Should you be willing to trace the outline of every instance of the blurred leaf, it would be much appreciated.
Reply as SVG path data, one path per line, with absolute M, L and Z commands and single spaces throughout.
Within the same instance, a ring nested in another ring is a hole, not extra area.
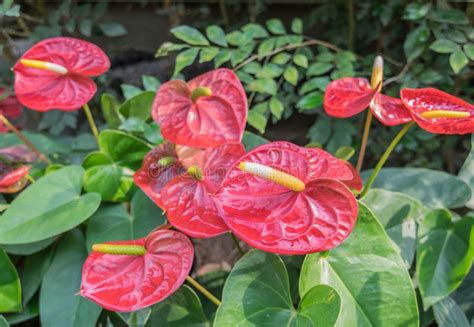
M 248 124 L 256 129 L 262 134 L 265 132 L 265 128 L 267 123 L 267 120 L 265 116 L 258 112 L 254 110 L 250 110 L 248 114 L 248 118 L 247 120 Z
M 274 38 L 270 38 L 265 40 L 259 45 L 258 50 L 258 54 L 259 56 L 263 56 L 269 53 L 274 49 L 275 45 L 275 40 Z
M 474 60 L 474 43 L 469 43 L 464 45 L 464 52 L 466 55 L 470 60 Z
M 176 58 L 175 69 L 173 75 L 177 75 L 181 70 L 190 65 L 194 62 L 198 54 L 199 50 L 198 48 L 191 48 L 179 53 Z
M 405 8 L 403 19 L 408 20 L 417 20 L 422 18 L 426 16 L 429 11 L 431 7 L 431 4 L 429 3 L 424 4 L 420 3 L 409 3 Z
M 79 26 L 79 30 L 81 33 L 82 34 L 89 37 L 91 36 L 92 28 L 92 21 L 89 19 L 83 19 L 85 20 L 81 20 Z
M 278 98 L 274 96 L 270 100 L 269 107 L 271 112 L 276 119 L 280 120 L 283 112 L 284 111 L 284 107 L 282 103 Z
M 14 17 L 19 17 L 20 15 L 20 5 L 16 4 L 14 6 L 13 1 L 14 0 L 3 0 L 3 2 L 0 6 L 0 18 L 1 16 Z
M 273 79 L 273 78 L 281 76 L 283 72 L 283 68 L 277 65 L 270 63 L 271 64 L 267 64 L 262 67 L 257 71 L 256 76 L 258 78 L 269 78 Z
M 107 23 L 99 23 L 99 27 L 104 34 L 109 37 L 116 37 L 123 36 L 127 34 L 127 31 L 123 25 L 119 23 L 115 22 L 111 22 Z
M 291 55 L 285 52 L 284 52 L 276 54 L 272 59 L 271 62 L 275 64 L 282 65 L 286 64 L 292 57 Z
M 261 25 L 253 23 L 249 23 L 242 27 L 243 32 L 253 37 L 254 38 L 265 38 L 269 36 L 268 32 L 264 29 Z
M 435 317 L 439 327 L 470 327 L 469 321 L 464 313 L 461 309 L 451 297 L 448 297 L 436 303 L 433 307 Z
M 355 149 L 349 146 L 345 146 L 338 148 L 334 155 L 336 157 L 343 160 L 348 161 L 352 158 L 355 153 Z
M 464 12 L 458 9 L 448 9 L 446 10 L 438 10 L 434 11 L 430 17 L 431 19 L 441 23 L 456 24 L 469 24 L 469 21 Z
M 430 45 L 430 49 L 438 53 L 451 53 L 460 48 L 459 47 L 459 46 L 453 42 L 446 39 L 439 39 L 434 42 Z
M 239 46 L 239 47 L 248 43 L 252 41 L 252 38 L 249 36 L 239 31 L 234 31 L 226 35 L 226 39 L 228 43 L 235 46 Z
M 301 18 L 294 18 L 292 21 L 291 29 L 293 33 L 300 34 L 302 34 L 303 30 L 303 22 Z
M 277 84 L 276 83 L 273 79 L 256 79 L 248 85 L 248 90 L 251 91 L 260 93 L 264 93 L 272 95 L 276 95 L 278 88 Z
M 317 91 L 308 94 L 301 98 L 296 105 L 296 107 L 300 109 L 301 111 L 314 109 L 321 106 L 323 103 L 324 96 L 321 92 Z
M 219 53 L 219 49 L 215 47 L 205 47 L 207 48 L 203 48 L 200 53 L 199 63 L 209 62 L 209 61 L 213 60 L 218 53 Z
M 118 128 L 122 121 L 120 114 L 118 110 L 120 103 L 116 98 L 109 94 L 103 93 L 101 96 L 100 100 L 102 112 L 106 122 L 109 128 L 114 129 Z
M 330 83 L 330 79 L 327 77 L 316 77 L 306 81 L 299 89 L 298 93 L 299 95 L 303 95 L 311 91 L 318 89 L 324 92 L 326 88 L 329 83 Z
M 24 259 L 24 266 L 21 272 L 22 293 L 23 297 L 22 301 L 24 305 L 30 301 L 38 290 L 42 282 L 43 278 L 51 263 L 54 252 L 50 247 L 49 249 L 45 249 L 32 255 L 28 256 Z
M 202 33 L 198 31 L 198 30 L 186 25 L 182 25 L 171 29 L 171 33 L 178 39 L 183 41 L 189 44 L 199 46 L 205 46 L 210 45 L 208 41 Z
M 469 154 L 459 172 L 458 177 L 463 180 L 466 184 L 470 186 L 472 194 L 470 200 L 466 204 L 467 208 L 474 209 L 474 135 L 471 135 L 471 149 Z
M 144 121 L 148 120 L 151 116 L 151 109 L 153 101 L 155 97 L 155 92 L 149 91 L 141 91 L 140 93 L 130 98 L 119 107 L 119 112 L 123 117 L 128 118 L 133 117 L 138 118 Z
M 333 64 L 329 63 L 321 62 L 316 62 L 309 67 L 306 73 L 307 76 L 315 76 L 322 75 L 328 72 L 332 69 L 333 69 Z
M 266 21 L 266 25 L 269 31 L 274 34 L 281 35 L 286 33 L 286 31 L 284 26 L 280 19 L 270 19 Z
M 147 125 L 142 119 L 134 117 L 130 117 L 125 120 L 119 127 L 119 129 L 130 132 L 137 132 L 142 133 L 144 132 Z
M 308 58 L 304 55 L 300 54 L 296 54 L 293 58 L 293 62 L 298 66 L 305 68 L 309 67 L 308 66 Z
M 216 56 L 214 59 L 214 64 L 215 68 L 217 68 L 219 67 L 229 60 L 230 60 L 231 54 L 232 53 L 228 50 L 221 50 Z
M 412 61 L 421 55 L 425 49 L 427 40 L 428 41 L 430 33 L 428 29 L 427 29 L 425 25 L 420 25 L 419 27 L 411 31 L 406 38 L 404 44 L 404 51 L 408 62 Z
M 159 88 L 161 84 L 159 80 L 156 78 L 152 76 L 146 75 L 142 75 L 142 82 L 144 87 L 146 91 L 151 91 L 156 92 Z
M 162 143 L 163 139 L 160 128 L 158 125 L 153 122 L 151 124 L 147 124 L 145 127 L 144 136 L 149 142 L 153 144 L 157 144 Z
M 143 91 L 138 87 L 133 85 L 127 84 L 121 84 L 121 87 L 122 93 L 124 96 L 126 100 L 127 100 L 136 96 L 142 93 Z
M 468 63 L 468 59 L 464 53 L 461 49 L 458 49 L 451 54 L 449 58 L 449 62 L 451 67 L 456 74 L 460 72 Z
M 285 80 L 289 83 L 295 86 L 299 83 L 298 82 L 299 75 L 298 71 L 294 66 L 290 65 L 285 70 L 283 75 Z
M 225 47 L 227 47 L 227 43 L 224 30 L 219 26 L 217 25 L 211 25 L 206 28 L 206 34 L 210 41 L 218 45 Z
M 21 311 L 22 307 L 21 302 L 21 291 L 20 280 L 17 272 L 13 264 L 8 256 L 3 249 L 0 248 L 0 312 L 16 312 Z
M 270 142 L 266 139 L 258 135 L 248 131 L 245 131 L 243 136 L 242 143 L 244 145 L 247 152 L 250 151 L 256 147 L 260 145 L 266 144 Z
M 157 58 L 169 55 L 170 52 L 177 51 L 181 50 L 185 48 L 189 48 L 189 45 L 185 44 L 174 44 L 170 42 L 164 42 L 157 51 L 155 55 Z

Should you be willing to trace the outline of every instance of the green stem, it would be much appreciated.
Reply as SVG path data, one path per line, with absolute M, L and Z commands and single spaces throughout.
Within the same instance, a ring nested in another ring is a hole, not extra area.
M 359 154 L 356 168 L 358 172 L 360 172 L 362 168 L 366 150 L 370 129 L 371 128 L 372 116 L 373 116 L 371 110 L 369 109 L 367 113 L 367 115 L 362 139 L 361 148 Z
M 218 299 L 205 288 L 194 279 L 192 277 L 188 276 L 187 275 L 186 279 L 190 284 L 200 292 L 207 298 L 217 306 L 219 306 L 221 305 L 221 301 Z
M 370 189 L 371 186 L 375 180 L 378 174 L 383 166 L 396 146 L 402 138 L 410 129 L 416 122 L 410 122 L 403 127 L 397 134 L 387 148 L 380 159 L 369 178 L 362 192 L 361 193 L 360 198 L 364 197 Z
M 84 111 L 86 116 L 92 132 L 96 140 L 97 144 L 99 144 L 99 135 L 98 130 L 96 125 L 92 114 L 90 108 L 88 104 L 86 103 L 83 107 Z
M 244 255 L 245 253 L 240 245 L 240 243 L 236 236 L 231 232 L 230 233 L 231 237 L 236 247 L 241 255 Z

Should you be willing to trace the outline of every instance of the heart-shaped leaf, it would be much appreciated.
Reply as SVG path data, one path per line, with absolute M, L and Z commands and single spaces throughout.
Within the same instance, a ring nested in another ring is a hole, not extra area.
M 392 326 L 396 325 L 411 326 L 418 326 L 418 311 L 414 289 L 408 272 L 396 249 L 371 211 L 365 205 L 360 204 L 357 222 L 350 236 L 340 245 L 327 253 L 308 254 L 303 265 L 300 278 L 300 294 L 305 295 L 314 285 L 325 284 L 334 288 L 341 297 L 342 309 L 336 326 L 352 326 L 356 320 L 359 326 Z
M 21 244 L 41 241 L 69 230 L 82 223 L 94 213 L 98 207 L 101 200 L 99 195 L 95 193 L 88 193 L 81 196 L 82 181 L 84 170 L 77 166 L 69 166 L 42 177 L 20 194 L 11 204 L 8 210 L 4 213 L 0 222 L 0 244 Z
M 472 209 L 474 209 L 474 133 L 471 137 L 471 150 L 462 167 L 459 173 L 458 177 L 460 178 L 470 186 L 472 194 L 470 199 L 466 204 L 466 206 Z
M 432 170 L 420 168 L 385 168 L 381 170 L 372 186 L 374 188 L 380 188 L 398 192 L 405 193 L 421 201 L 425 206 L 433 208 L 445 207 L 448 208 L 458 208 L 463 206 L 471 197 L 471 191 L 468 185 L 457 177 L 441 171 Z M 362 178 L 366 181 L 372 170 L 362 172 Z
M 290 293 L 288 275 L 285 265 L 278 255 L 253 250 L 248 253 L 235 265 L 228 278 L 224 287 L 222 304 L 218 309 L 214 323 L 217 326 L 289 326 L 294 324 L 308 326 L 333 326 L 339 314 L 340 308 L 340 298 L 334 289 L 325 285 L 320 285 L 307 291 L 303 297 L 298 310 L 294 309 Z
M 81 269 L 87 254 L 82 233 L 78 230 L 73 230 L 66 234 L 59 242 L 52 262 L 44 277 L 40 293 L 40 316 L 42 325 L 54 327 L 94 326 L 101 312 L 101 308 L 95 304 L 77 295 L 79 288 L 81 277 Z
M 372 189 L 362 200 L 374 213 L 378 217 L 380 222 L 391 239 L 396 245 L 408 268 L 411 266 L 414 258 L 416 246 L 416 233 L 417 227 L 416 223 L 423 218 L 425 210 L 420 202 L 416 199 L 402 193 L 393 192 L 380 189 Z
M 434 314 L 439 327 L 449 327 L 453 326 L 460 327 L 467 327 L 471 326 L 465 314 L 453 299 L 448 297 L 443 300 L 436 303 L 433 308 Z
M 417 267 L 416 272 L 425 310 L 435 303 L 446 297 L 460 285 L 470 270 L 474 253 L 474 232 L 473 228 L 474 222 L 474 218 L 467 216 L 457 221 L 453 221 L 450 212 L 444 209 L 437 209 L 428 213 L 420 225 L 418 232 L 417 259 Z
M 17 272 L 13 264 L 4 250 L 0 249 L 0 312 L 4 312 L 21 311 L 21 291 L 20 280 Z

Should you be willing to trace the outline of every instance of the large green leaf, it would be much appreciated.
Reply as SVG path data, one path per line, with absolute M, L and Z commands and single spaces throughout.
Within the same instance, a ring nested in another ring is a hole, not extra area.
M 243 137 L 242 142 L 247 152 L 260 145 L 261 145 L 269 143 L 270 142 L 266 139 L 258 135 L 248 131 L 245 131 Z
M 12 312 L 21 310 L 21 291 L 20 280 L 17 272 L 13 264 L 10 260 L 8 256 L 4 251 L 0 249 L 0 312 Z
M 12 203 L 10 207 L 3 215 L 0 220 L 0 244 L 21 244 L 41 241 L 69 230 L 82 223 L 94 213 L 99 206 L 101 199 L 97 193 L 88 193 L 81 196 L 82 181 L 84 170 L 77 166 L 70 166 L 43 176 L 19 195 Z
M 474 269 L 471 268 L 469 274 L 465 277 L 461 285 L 457 289 L 456 291 L 451 294 L 451 296 L 462 309 L 468 317 L 474 317 Z
M 109 128 L 118 128 L 122 122 L 123 118 L 119 112 L 120 102 L 116 98 L 111 95 L 105 93 L 101 96 L 100 100 L 102 112 L 106 122 Z
M 5 317 L 10 324 L 13 325 L 19 324 L 26 321 L 30 320 L 38 316 L 39 314 L 39 304 L 38 297 L 39 299 L 38 292 L 27 304 L 23 306 L 23 308 L 21 312 L 5 314 Z
M 86 237 L 87 249 L 91 249 L 93 244 L 111 241 L 138 239 L 144 237 L 157 226 L 165 223 L 165 217 L 163 211 L 154 204 L 143 192 L 139 190 L 135 194 L 131 203 L 131 214 L 128 213 L 124 205 L 120 204 L 114 205 L 103 205 L 89 220 Z
M 200 327 L 209 326 L 209 322 L 204 314 L 202 306 L 198 296 L 196 294 L 190 287 L 183 285 L 180 289 L 167 299 L 151 307 L 151 314 L 146 326 L 175 327 L 186 326 Z
M 0 316 L 0 327 L 8 327 L 10 326 L 7 320 L 1 315 Z
M 471 150 L 462 167 L 460 171 L 458 176 L 470 186 L 472 194 L 470 199 L 466 204 L 466 206 L 472 209 L 474 209 L 474 133 L 471 137 Z
M 206 39 L 204 35 L 196 29 L 186 25 L 182 25 L 171 29 L 171 33 L 177 38 L 189 44 L 193 45 L 204 46 L 209 45 L 209 43 L 207 39 Z
M 449 211 L 444 209 L 436 209 L 427 214 L 419 226 L 418 235 L 416 271 L 420 290 L 423 300 L 424 309 L 428 309 L 432 305 L 446 297 L 460 285 L 468 273 L 471 266 L 474 253 L 474 232 L 473 228 L 474 222 L 474 218 L 470 217 L 466 217 L 454 222 Z
M 329 285 L 335 289 L 341 297 L 342 305 L 341 313 L 337 322 L 336 326 L 397 326 L 418 326 L 418 311 L 414 289 L 409 275 L 404 263 L 393 244 L 371 211 L 364 204 L 359 204 L 359 214 L 355 228 L 348 238 L 336 248 L 326 253 L 319 253 L 308 255 L 303 265 L 300 280 L 300 294 L 306 294 L 314 285 L 324 284 Z
M 452 298 L 448 297 L 434 304 L 434 314 L 439 327 L 470 327 L 469 321 L 464 313 L 461 309 Z
M 44 277 L 40 293 L 40 317 L 42 326 L 55 327 L 65 327 L 72 326 L 76 327 L 85 326 L 94 326 L 101 312 L 101 308 L 97 305 L 77 295 L 80 286 L 82 266 L 86 258 L 87 254 L 82 233 L 78 230 L 74 230 L 69 232 L 63 237 L 59 243 L 52 262 Z
M 412 265 L 416 248 L 416 231 L 417 227 L 416 222 L 423 218 L 425 210 L 420 202 L 416 199 L 405 194 L 379 189 L 372 189 L 362 200 L 374 213 L 391 239 L 396 245 L 408 268 Z
M 22 300 L 23 304 L 27 304 L 33 297 L 39 288 L 41 284 L 42 280 L 50 265 L 52 260 L 54 251 L 51 249 L 46 249 L 29 256 L 24 259 L 24 265 L 22 271 L 20 271 L 21 280 L 22 284 Z
M 151 116 L 151 109 L 154 98 L 156 93 L 153 91 L 145 91 L 136 95 L 129 99 L 120 106 L 118 110 L 124 117 L 129 118 L 133 117 L 138 118 L 144 121 L 148 120 Z
M 291 326 L 295 325 L 310 326 L 332 326 L 338 317 L 340 309 L 340 300 L 338 294 L 329 286 L 318 286 L 304 293 L 298 310 L 294 309 L 290 293 L 288 276 L 286 268 L 280 257 L 273 254 L 252 250 L 239 260 L 231 272 L 224 286 L 222 304 L 218 309 L 214 322 L 216 326 Z
M 1 244 L 0 247 L 10 254 L 27 256 L 38 252 L 46 248 L 56 241 L 59 235 L 40 241 L 31 243 L 22 244 L 8 245 Z
M 458 208 L 463 206 L 471 197 L 471 191 L 468 185 L 456 176 L 440 171 L 418 168 L 383 168 L 380 172 L 372 187 L 385 189 L 398 192 L 405 193 L 420 200 L 426 206 L 433 208 L 445 207 L 448 208 Z M 361 176 L 366 180 L 372 171 L 365 171 Z

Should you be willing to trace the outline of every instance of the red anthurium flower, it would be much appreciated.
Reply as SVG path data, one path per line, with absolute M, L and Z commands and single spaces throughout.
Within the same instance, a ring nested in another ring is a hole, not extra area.
M 15 92 L 20 102 L 28 108 L 39 111 L 47 111 L 51 109 L 57 109 L 68 111 L 79 109 L 93 97 L 96 91 L 96 85 L 89 77 L 97 76 L 107 71 L 110 66 L 110 61 L 104 52 L 98 47 L 88 42 L 78 39 L 66 37 L 57 37 L 44 40 L 36 44 L 26 52 L 14 66 L 15 80 Z
M 401 89 L 401 96 L 403 103 L 410 112 L 418 125 L 429 132 L 440 134 L 459 134 L 474 133 L 474 105 L 470 104 L 463 100 L 434 88 L 412 89 Z
M 29 173 L 30 167 L 21 164 L 36 161 L 36 155 L 30 151 L 24 146 L 16 146 L 0 149 L 0 193 L 16 193 L 25 187 L 28 181 L 27 176 Z
M 177 231 L 158 229 L 145 238 L 129 241 L 112 242 L 94 245 L 91 253 L 85 262 L 83 267 L 80 294 L 85 297 L 112 311 L 126 312 L 135 311 L 162 301 L 176 291 L 183 283 L 191 269 L 194 255 L 193 246 L 188 237 Z
M 383 62 L 381 57 L 377 57 L 374 64 L 371 84 L 368 80 L 361 78 L 344 78 L 335 80 L 328 85 L 325 92 L 324 101 L 324 109 L 328 115 L 341 118 L 351 117 L 363 111 L 369 107 L 376 118 L 383 124 L 389 126 L 402 124 L 412 120 L 410 113 L 404 106 L 401 100 L 399 99 L 384 95 L 380 93 L 383 74 Z
M 234 72 L 228 69 L 217 69 L 199 76 L 188 83 L 178 80 L 173 80 L 162 85 L 158 91 L 152 109 L 152 117 L 160 126 L 163 136 L 170 141 L 177 144 L 200 148 L 215 147 L 230 142 L 240 142 L 245 128 L 247 113 L 247 100 L 245 91 L 240 81 Z
M 187 160 L 186 169 L 187 172 L 175 178 L 166 184 L 161 193 L 161 199 L 167 214 L 168 221 L 179 230 L 193 237 L 212 237 L 224 233 L 229 230 L 219 214 L 213 195 L 220 186 L 225 175 L 229 167 L 237 160 L 245 154 L 245 150 L 241 144 L 227 144 L 217 148 L 210 148 L 193 156 Z
M 22 108 L 20 103 L 14 95 L 9 95 L 4 88 L 0 88 L 0 114 L 10 119 L 14 119 L 18 117 L 22 113 Z M 9 128 L 0 121 L 0 133 L 8 132 Z
M 361 177 L 359 173 L 349 162 L 345 161 L 343 161 L 346 165 L 351 171 L 353 176 L 353 178 L 349 180 L 343 181 L 344 184 L 350 188 L 353 189 L 358 192 L 362 191 L 363 186 L 363 182 Z
M 230 168 L 216 197 L 217 202 L 224 221 L 237 236 L 254 247 L 265 251 L 282 254 L 304 254 L 326 250 L 335 247 L 347 237 L 352 230 L 357 216 L 358 208 L 355 197 L 343 182 L 353 179 L 351 169 L 341 160 L 320 149 L 314 148 L 304 148 L 285 142 L 274 142 L 256 148 L 241 158 Z

